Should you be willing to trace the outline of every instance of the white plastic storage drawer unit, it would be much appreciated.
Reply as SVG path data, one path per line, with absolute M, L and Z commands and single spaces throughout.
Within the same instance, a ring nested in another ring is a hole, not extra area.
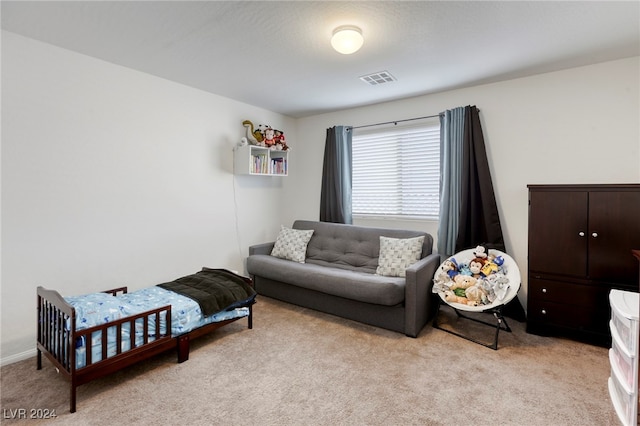
M 638 425 L 638 382 L 639 316 L 640 298 L 638 293 L 618 290 L 613 289 L 609 296 L 612 314 L 610 324 L 612 339 L 612 346 L 609 352 L 609 358 L 611 366 L 611 376 L 608 382 L 609 392 L 618 417 L 624 425 Z

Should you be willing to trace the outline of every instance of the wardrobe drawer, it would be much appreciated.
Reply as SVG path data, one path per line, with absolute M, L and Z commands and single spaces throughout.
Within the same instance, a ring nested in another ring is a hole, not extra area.
M 595 286 L 578 284 L 559 281 L 531 278 L 529 279 L 529 297 L 541 300 L 560 303 L 568 305 L 576 305 L 593 308 L 598 307 L 604 307 L 609 305 L 608 293 L 609 289 Z
M 534 300 L 529 300 L 528 315 L 530 321 L 543 325 L 550 325 L 607 334 L 609 333 L 608 326 L 609 312 L 606 310 L 596 310 L 577 305 L 570 305 L 542 300 Z

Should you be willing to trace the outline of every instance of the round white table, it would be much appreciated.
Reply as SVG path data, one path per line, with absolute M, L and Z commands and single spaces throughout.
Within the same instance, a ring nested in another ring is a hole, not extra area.
M 516 297 L 521 285 L 521 277 L 519 269 L 512 257 L 499 250 L 489 249 L 487 254 L 502 257 L 504 262 L 502 267 L 508 280 L 509 287 L 502 298 L 498 298 L 489 304 L 473 306 L 465 304 L 446 301 L 444 292 L 438 292 L 439 298 L 433 322 L 433 327 L 477 343 L 495 350 L 498 348 L 498 338 L 500 329 L 511 333 L 511 329 L 508 325 L 502 313 L 504 306 Z M 453 309 L 458 317 L 477 322 L 496 328 L 494 342 L 489 344 L 446 328 L 441 327 L 438 323 L 438 315 L 442 305 L 447 305 Z M 469 249 L 457 253 L 445 260 L 440 266 L 436 272 L 436 276 L 442 273 L 446 273 L 446 260 L 454 259 L 458 265 L 468 265 L 471 260 L 475 257 L 474 253 L 476 249 Z M 495 324 L 465 315 L 461 311 L 492 314 L 495 319 Z

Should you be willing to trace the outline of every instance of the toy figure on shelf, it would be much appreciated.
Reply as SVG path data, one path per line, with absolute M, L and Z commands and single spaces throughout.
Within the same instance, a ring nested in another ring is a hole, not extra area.
M 277 150 L 281 150 L 285 151 L 289 149 L 289 148 L 286 143 L 284 134 L 283 132 L 279 130 L 275 130 L 275 134 L 274 138 L 276 142 L 275 146 Z
M 249 120 L 244 120 L 242 124 L 246 129 L 246 137 L 249 142 L 253 145 L 257 145 L 263 140 L 263 136 L 260 130 L 255 130 L 253 123 Z
M 275 146 L 276 142 L 275 137 L 275 131 L 271 127 L 267 127 L 264 131 L 263 134 L 264 138 L 263 139 L 265 146 L 270 148 L 274 146 Z

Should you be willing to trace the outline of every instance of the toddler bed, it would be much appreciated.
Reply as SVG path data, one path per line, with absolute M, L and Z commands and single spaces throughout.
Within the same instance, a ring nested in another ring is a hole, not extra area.
M 76 387 L 107 375 L 145 359 L 176 347 L 179 363 L 188 360 L 190 339 L 198 337 L 244 317 L 248 317 L 248 329 L 252 328 L 252 306 L 255 302 L 256 294 L 252 286 L 252 280 L 224 269 L 203 268 L 198 273 L 179 278 L 173 281 L 129 293 L 125 287 L 80 296 L 62 297 L 57 291 L 37 287 L 37 312 L 38 320 L 37 343 L 37 369 L 42 369 L 42 353 L 70 383 L 70 412 L 76 412 Z

